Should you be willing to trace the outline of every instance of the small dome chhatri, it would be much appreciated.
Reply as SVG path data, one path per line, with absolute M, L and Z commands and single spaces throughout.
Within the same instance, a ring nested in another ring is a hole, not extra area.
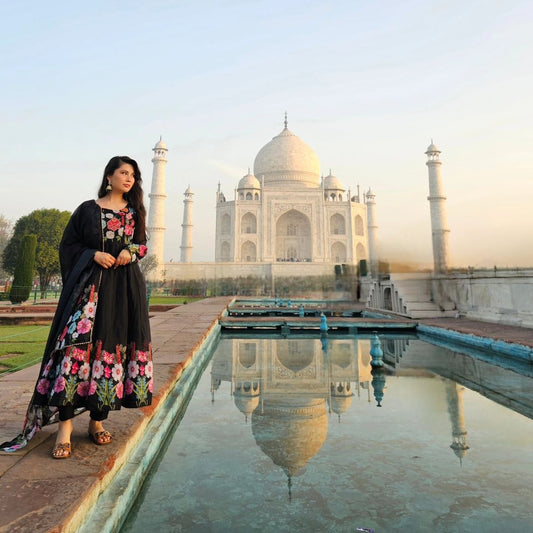
M 238 190 L 245 189 L 260 189 L 261 187 L 259 180 L 252 174 L 248 168 L 248 173 L 240 180 L 238 186 Z
M 345 191 L 344 187 L 338 178 L 332 175 L 330 170 L 329 175 L 324 178 L 324 189 L 328 190 Z
M 298 186 L 306 188 L 319 188 L 320 172 L 320 164 L 316 153 L 303 141 L 289 130 L 287 126 L 287 120 L 285 117 L 284 129 L 258 152 L 254 162 L 254 176 L 264 176 L 264 187 L 274 186 L 278 187 L 286 185 L 291 188 Z

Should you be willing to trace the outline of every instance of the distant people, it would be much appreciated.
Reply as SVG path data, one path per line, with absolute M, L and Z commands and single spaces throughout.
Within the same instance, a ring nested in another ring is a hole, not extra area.
M 3 451 L 14 451 L 21 448 L 45 425 L 60 421 L 51 457 L 62 460 L 71 456 L 72 417 L 86 409 L 90 412 L 88 436 L 95 445 L 106 445 L 112 442 L 112 434 L 103 428 L 103 423 L 111 410 L 149 406 L 152 400 L 153 374 L 151 342 L 145 282 L 137 263 L 147 252 L 141 172 L 136 161 L 126 156 L 116 156 L 111 159 L 105 168 L 97 199 L 85 201 L 74 212 L 64 232 L 59 251 L 63 288 L 51 329 L 33 396 L 29 405 L 22 433 L 12 441 L 1 444 Z

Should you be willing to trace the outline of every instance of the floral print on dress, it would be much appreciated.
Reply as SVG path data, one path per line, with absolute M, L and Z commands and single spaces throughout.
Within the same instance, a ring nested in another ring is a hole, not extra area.
M 98 298 L 98 294 L 95 289 L 95 285 L 93 284 L 83 290 L 76 306 L 77 310 L 69 317 L 61 335 L 59 337 L 56 344 L 56 350 L 59 350 L 66 346 L 74 344 L 84 344 L 91 341 L 92 334 Z
M 131 207 L 127 206 L 119 211 L 102 211 L 102 229 L 104 241 L 114 240 L 118 242 L 122 242 L 129 251 L 131 255 L 131 263 L 136 262 L 147 254 L 147 247 L 142 244 L 132 243 L 135 228 L 134 211 Z
M 147 252 L 147 248 L 145 245 L 131 244 L 127 247 L 132 257 L 132 262 L 133 262 L 137 261 L 145 256 Z
M 136 350 L 133 344 L 128 355 L 127 346 L 117 345 L 114 352 L 107 351 L 102 348 L 102 341 L 97 341 L 96 346 L 96 353 L 94 361 L 90 363 L 91 344 L 84 350 L 74 346 L 70 346 L 65 350 L 65 354 L 60 363 L 58 375 L 52 378 L 44 377 L 38 381 L 36 391 L 40 394 L 60 397 L 59 405 L 78 405 L 77 396 L 81 399 L 89 400 L 98 410 L 115 409 L 123 399 L 128 406 L 140 407 L 150 405 L 153 388 L 153 368 L 152 355 L 150 346 L 145 350 Z
M 131 357 L 127 366 L 127 377 L 125 381 L 125 394 L 138 402 L 138 406 L 146 405 L 153 391 L 153 366 L 151 349 L 149 346 L 148 350 L 136 350 L 133 345 Z
M 151 345 L 147 340 L 140 349 L 133 343 L 107 346 L 97 332 L 94 336 L 94 327 L 98 305 L 98 282 L 93 281 L 82 289 L 50 356 L 40 375 L 35 389 L 37 394 L 47 397 L 50 405 L 63 406 L 89 406 L 98 410 L 115 409 L 123 405 L 129 407 L 140 407 L 150 405 L 153 389 L 153 367 Z M 132 256 L 132 262 L 146 255 L 146 246 L 132 243 L 135 225 L 132 207 L 127 207 L 119 211 L 101 210 L 102 235 L 105 249 L 113 253 L 118 249 L 128 248 Z
M 153 365 L 151 355 L 149 322 L 143 275 L 136 264 L 130 268 L 102 269 L 94 261 L 94 251 L 100 250 L 117 257 L 123 249 L 129 249 L 134 263 L 146 254 L 145 235 L 135 224 L 136 212 L 129 206 L 117 212 L 99 206 L 95 200 L 89 200 L 80 205 L 73 214 L 65 230 L 59 250 L 68 290 L 62 293 L 33 394 L 27 412 L 22 433 L 1 448 L 5 451 L 14 451 L 26 445 L 39 429 L 57 420 L 59 407 L 71 405 L 77 414 L 83 410 L 93 411 L 147 406 L 151 403 L 153 388 Z

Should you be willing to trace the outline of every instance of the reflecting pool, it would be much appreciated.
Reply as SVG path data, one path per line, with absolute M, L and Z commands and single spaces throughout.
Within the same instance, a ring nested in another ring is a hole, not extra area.
M 173 438 L 148 479 L 123 531 L 250 532 L 306 531 L 311 532 L 400 531 L 523 532 L 533 530 L 531 486 L 533 474 L 533 368 L 492 364 L 479 357 L 440 347 L 412 338 L 381 338 L 386 370 L 372 370 L 369 338 L 251 338 L 221 338 Z

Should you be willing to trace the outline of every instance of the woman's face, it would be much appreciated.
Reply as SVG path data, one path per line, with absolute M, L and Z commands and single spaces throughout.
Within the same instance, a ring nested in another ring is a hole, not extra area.
M 116 192 L 124 194 L 130 191 L 133 186 L 135 182 L 135 178 L 133 166 L 129 164 L 125 163 L 118 167 L 112 175 L 107 178 L 112 187 L 114 192 Z

